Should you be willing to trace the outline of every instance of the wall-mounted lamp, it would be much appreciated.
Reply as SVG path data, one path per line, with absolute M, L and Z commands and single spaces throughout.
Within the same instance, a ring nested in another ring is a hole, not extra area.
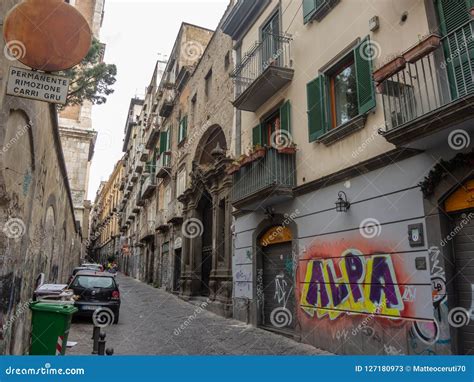
M 264 215 L 265 215 L 267 219 L 272 220 L 274 219 L 275 213 L 272 207 L 266 207 L 264 211 Z
M 342 191 L 341 190 L 338 194 L 338 198 L 336 202 L 335 201 L 336 207 L 336 211 L 339 212 L 347 212 L 347 211 L 350 207 L 350 202 L 347 201 L 347 197 L 345 193 Z

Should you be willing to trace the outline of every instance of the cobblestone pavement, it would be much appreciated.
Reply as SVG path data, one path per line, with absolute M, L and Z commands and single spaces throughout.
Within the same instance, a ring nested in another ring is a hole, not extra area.
M 125 354 L 148 355 L 156 354 L 167 355 L 241 355 L 245 354 L 266 355 L 314 355 L 329 354 L 311 346 L 299 343 L 291 339 L 247 325 L 239 321 L 223 318 L 207 311 L 200 311 L 198 306 L 182 301 L 178 297 L 126 276 L 118 275 L 122 301 L 119 324 L 110 326 L 105 329 L 107 342 L 106 347 L 113 347 L 115 354 Z M 90 320 L 74 321 L 69 336 L 69 341 L 78 341 L 77 345 L 67 351 L 70 355 L 90 354 L 92 350 L 92 324 Z M 179 328 L 186 320 L 188 324 L 180 333 Z M 196 317 L 189 321 L 190 316 Z

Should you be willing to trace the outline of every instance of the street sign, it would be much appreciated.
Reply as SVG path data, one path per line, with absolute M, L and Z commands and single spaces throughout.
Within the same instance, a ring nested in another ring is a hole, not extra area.
M 17 5 L 10 10 L 4 19 L 3 34 L 6 44 L 5 52 L 12 61 L 16 59 L 28 67 L 47 72 L 56 72 L 70 68 L 80 63 L 87 54 L 90 48 L 92 39 L 92 33 L 87 21 L 78 9 L 63 0 L 26 0 L 20 2 L 16 0 Z
M 7 85 L 7 94 L 9 95 L 38 100 L 51 103 L 64 104 L 66 103 L 69 85 L 69 78 L 58 76 L 11 66 L 9 71 L 9 75 Z

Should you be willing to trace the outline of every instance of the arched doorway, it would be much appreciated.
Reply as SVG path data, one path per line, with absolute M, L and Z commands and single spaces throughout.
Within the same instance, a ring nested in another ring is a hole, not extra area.
M 196 151 L 195 158 L 195 163 L 201 166 L 208 166 L 214 162 L 215 158 L 215 154 L 214 150 L 217 148 L 225 152 L 227 149 L 227 145 L 224 133 L 222 129 L 218 126 L 214 126 L 209 128 L 202 138 L 198 147 Z
M 206 296 L 209 303 L 207 309 L 229 318 L 232 314 L 232 234 L 231 230 L 232 216 L 232 207 L 230 203 L 230 194 L 232 182 L 232 176 L 227 173 L 226 169 L 231 160 L 226 156 L 227 146 L 225 135 L 221 127 L 217 125 L 213 125 L 206 130 L 196 147 L 192 163 L 192 170 L 189 175 L 189 184 L 184 192 L 180 195 L 178 199 L 183 206 L 183 220 L 181 229 L 182 239 L 182 246 L 178 252 L 180 259 L 174 262 L 174 266 L 180 266 L 180 270 L 175 270 L 175 274 L 179 277 L 180 296 L 185 299 L 192 299 L 198 296 Z
M 457 325 L 458 334 L 459 354 L 474 355 L 474 179 L 470 179 L 463 184 L 448 197 L 444 203 L 444 208 L 451 218 L 451 222 L 450 233 L 444 240 L 445 245 L 450 242 L 454 256 L 454 273 L 456 297 L 456 305 L 450 312 L 454 315 L 456 311 L 458 316 L 464 320 Z
M 57 282 L 58 276 L 58 265 L 56 253 L 56 242 L 55 237 L 56 223 L 55 212 L 54 207 L 50 205 L 47 209 L 45 217 L 45 221 L 44 225 L 45 229 L 45 237 L 46 241 L 45 246 L 45 253 L 47 265 L 46 264 L 47 274 L 47 280 L 52 283 Z
M 259 317 L 258 318 L 258 324 L 265 328 L 274 329 L 282 331 L 292 331 L 295 327 L 295 268 L 292 246 L 292 242 L 293 236 L 291 231 L 288 227 L 277 225 L 269 228 L 261 235 L 258 241 L 257 276 L 257 300 Z

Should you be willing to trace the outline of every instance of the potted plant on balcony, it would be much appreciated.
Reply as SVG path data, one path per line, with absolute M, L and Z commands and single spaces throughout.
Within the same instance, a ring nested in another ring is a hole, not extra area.
M 243 154 L 239 157 L 238 161 L 241 167 L 249 164 L 252 162 L 252 158 L 249 155 Z
M 402 56 L 398 56 L 383 65 L 373 73 L 373 78 L 376 83 L 380 83 L 394 74 L 405 68 L 406 64 L 406 59 Z
M 413 63 L 437 49 L 441 43 L 441 37 L 436 34 L 431 34 L 426 36 L 417 44 L 413 47 L 406 51 L 403 56 L 406 62 Z
M 297 149 L 297 147 L 295 143 L 292 142 L 285 145 L 278 147 L 277 148 L 278 153 L 283 154 L 289 154 L 293 155 L 296 153 Z
M 227 168 L 226 173 L 229 175 L 231 175 L 235 173 L 240 169 L 241 165 L 239 161 L 237 160 L 233 160 L 229 166 Z
M 254 161 L 264 157 L 266 153 L 266 151 L 265 147 L 264 147 L 259 144 L 255 144 L 252 149 L 249 153 L 249 157 L 251 158 L 251 161 Z

